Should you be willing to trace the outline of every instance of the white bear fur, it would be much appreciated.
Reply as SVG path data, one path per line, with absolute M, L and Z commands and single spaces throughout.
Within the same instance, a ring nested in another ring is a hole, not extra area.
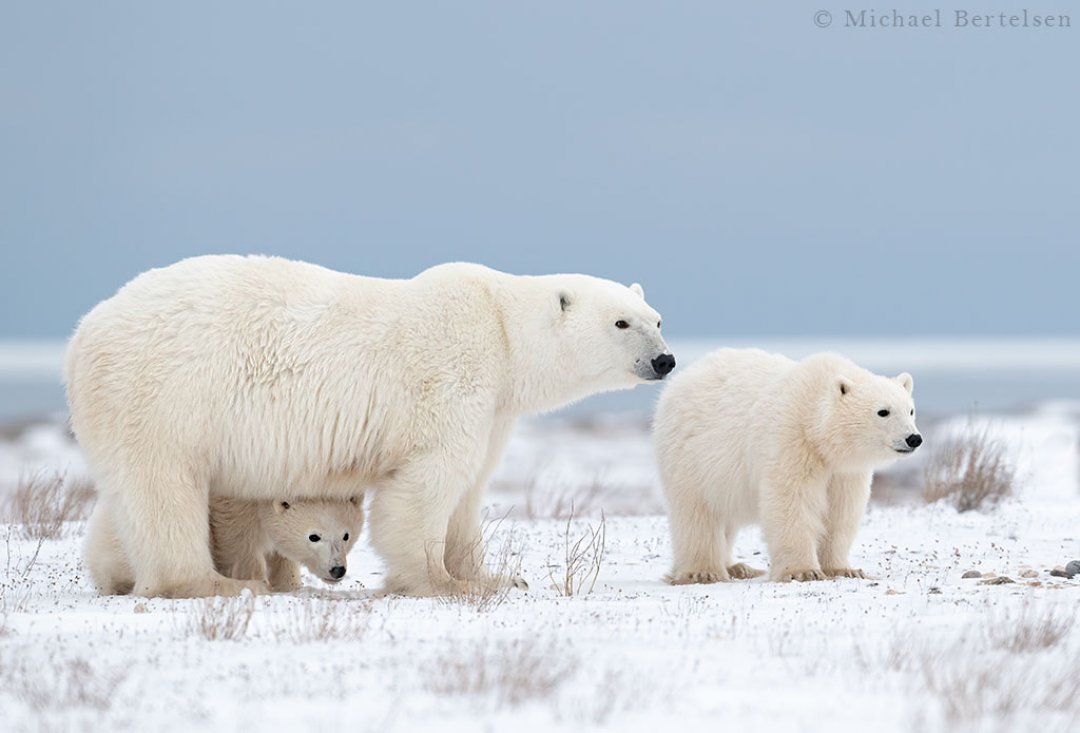
M 910 449 L 905 439 L 916 432 L 911 376 L 905 373 L 893 379 L 878 376 L 835 354 L 818 354 L 800 362 L 758 350 L 719 349 L 677 374 L 660 398 L 654 422 L 654 436 L 660 473 L 669 508 L 675 559 L 669 580 L 674 583 L 714 582 L 760 575 L 760 571 L 732 562 L 732 545 L 739 528 L 760 522 L 769 551 L 772 580 L 809 580 L 832 576 L 862 577 L 862 571 L 850 567 L 849 552 L 867 502 L 874 468 L 888 464 Z M 889 410 L 888 417 L 879 417 L 878 410 Z
M 301 564 L 326 583 L 334 584 L 342 579 L 331 574 L 333 567 L 347 568 L 347 556 L 362 531 L 364 517 L 361 497 L 347 500 L 257 501 L 211 498 L 209 512 L 211 553 L 216 571 L 229 578 L 262 582 L 270 591 L 285 592 L 301 588 Z M 107 595 L 129 594 L 134 586 L 134 571 L 121 542 L 106 498 L 96 508 L 89 524 L 85 555 L 92 580 L 100 593 Z
M 513 276 L 468 263 L 436 266 L 407 281 L 363 277 L 278 258 L 207 255 L 141 274 L 84 317 L 68 346 L 65 373 L 72 427 L 105 496 L 111 501 L 120 538 L 135 569 L 135 593 L 148 596 L 195 596 L 258 587 L 216 574 L 208 544 L 208 497 L 268 500 L 282 496 L 341 499 L 370 487 L 373 492 L 369 521 L 373 546 L 386 562 L 388 591 L 424 595 L 458 592 L 492 581 L 481 558 L 479 512 L 483 488 L 500 460 L 510 430 L 519 415 L 550 410 L 600 391 L 628 388 L 658 376 L 650 363 L 668 350 L 660 334 L 660 316 L 644 301 L 641 289 L 583 275 Z

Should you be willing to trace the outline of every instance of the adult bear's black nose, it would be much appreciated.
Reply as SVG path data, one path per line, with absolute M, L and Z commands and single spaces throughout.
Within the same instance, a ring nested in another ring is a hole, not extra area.
M 662 354 L 651 361 L 651 365 L 658 376 L 662 378 L 668 374 L 674 369 L 676 363 L 673 354 Z
M 346 573 L 346 568 L 343 566 L 335 566 L 330 569 L 330 575 L 335 579 L 341 579 Z
M 906 443 L 909 447 L 913 449 L 918 448 L 922 444 L 923 440 L 922 435 L 915 433 L 909 435 L 906 439 Z

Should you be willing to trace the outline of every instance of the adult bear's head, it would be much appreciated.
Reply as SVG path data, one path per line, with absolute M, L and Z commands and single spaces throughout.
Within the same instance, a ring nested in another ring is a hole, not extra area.
M 554 291 L 549 298 L 560 350 L 560 362 L 593 392 L 626 388 L 642 383 L 662 379 L 674 369 L 675 361 L 661 334 L 661 315 L 645 302 L 643 288 L 636 283 L 628 287 L 612 281 L 580 275 L 553 276 Z

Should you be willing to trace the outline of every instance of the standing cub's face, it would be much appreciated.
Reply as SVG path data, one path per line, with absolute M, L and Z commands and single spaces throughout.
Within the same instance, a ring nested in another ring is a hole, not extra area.
M 904 455 L 913 453 L 923 442 L 915 422 L 915 406 L 912 398 L 913 382 L 911 375 L 905 373 L 893 378 L 872 375 L 869 379 L 852 379 L 841 377 L 834 397 L 836 401 L 832 418 L 835 433 L 831 437 L 830 443 L 834 446 L 844 446 L 845 457 L 854 464 L 884 464 Z
M 279 554 L 306 567 L 314 574 L 327 583 L 338 583 L 347 571 L 347 556 L 363 527 L 362 496 L 343 501 L 319 500 L 275 501 L 263 518 L 264 526 Z

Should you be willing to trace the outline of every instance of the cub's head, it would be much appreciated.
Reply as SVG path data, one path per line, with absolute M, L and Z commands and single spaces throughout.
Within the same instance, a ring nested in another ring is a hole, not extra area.
M 833 406 L 828 426 L 823 427 L 830 432 L 829 442 L 834 449 L 842 452 L 845 457 L 844 463 L 869 466 L 886 464 L 897 458 L 914 452 L 924 441 L 915 424 L 915 406 L 912 398 L 913 377 L 905 372 L 894 378 L 879 376 L 860 369 L 854 373 L 837 376 L 831 385 Z
M 362 496 L 346 500 L 322 500 L 274 501 L 272 509 L 264 519 L 264 524 L 277 552 L 284 557 L 303 565 L 326 583 L 337 583 L 346 575 L 347 557 L 363 527 Z
M 675 360 L 661 335 L 661 315 L 646 303 L 642 286 L 636 283 L 628 287 L 605 279 L 577 275 L 558 277 L 552 305 L 565 358 L 561 362 L 580 370 L 579 381 L 599 390 L 628 388 L 643 382 L 661 380 L 675 368 Z

